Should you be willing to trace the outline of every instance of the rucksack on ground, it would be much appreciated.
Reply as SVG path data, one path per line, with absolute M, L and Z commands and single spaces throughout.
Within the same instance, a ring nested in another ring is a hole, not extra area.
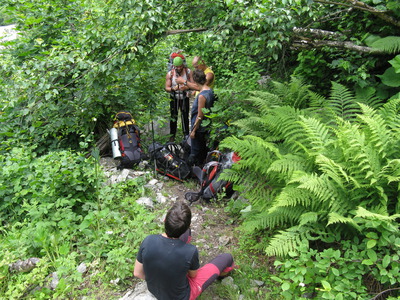
M 217 197 L 217 195 L 224 191 L 226 196 L 230 197 L 233 192 L 233 184 L 225 180 L 219 179 L 219 177 L 223 170 L 231 168 L 234 163 L 240 160 L 240 158 L 235 152 L 223 153 L 217 150 L 215 150 L 208 153 L 206 163 L 203 168 L 195 167 L 193 169 L 193 173 L 198 177 L 201 187 L 200 192 L 189 192 L 185 194 L 185 199 L 191 203 L 196 201 L 201 198 L 205 200 L 209 200 Z
M 141 148 L 140 135 L 140 130 L 130 112 L 126 111 L 121 111 L 116 114 L 114 124 L 112 128 L 117 130 L 118 143 L 119 149 L 121 156 L 119 157 L 120 163 L 117 169 L 132 168 L 136 165 L 141 161 L 143 156 L 143 152 Z M 115 141 L 112 140 L 112 147 L 115 147 Z M 113 151 L 114 154 L 114 148 Z
M 164 145 L 158 143 L 154 143 L 150 145 L 148 150 L 150 157 L 150 164 L 154 165 L 156 171 L 171 178 L 182 181 L 188 177 L 192 173 L 188 165 L 182 158 L 183 151 L 182 147 L 174 143 L 168 143 Z

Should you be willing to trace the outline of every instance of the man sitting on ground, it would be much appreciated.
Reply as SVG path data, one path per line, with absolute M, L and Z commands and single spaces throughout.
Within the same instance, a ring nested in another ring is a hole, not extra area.
M 134 276 L 146 280 L 149 291 L 158 299 L 186 299 L 191 300 L 195 299 L 214 281 L 220 276 L 225 276 L 235 267 L 232 255 L 227 253 L 219 255 L 209 263 L 200 268 L 199 261 L 199 255 L 196 246 L 189 244 L 191 237 L 190 233 L 191 215 L 191 211 L 188 205 L 183 202 L 177 202 L 168 210 L 164 223 L 165 233 L 156 235 L 150 235 L 145 238 L 140 247 L 135 264 L 134 271 Z

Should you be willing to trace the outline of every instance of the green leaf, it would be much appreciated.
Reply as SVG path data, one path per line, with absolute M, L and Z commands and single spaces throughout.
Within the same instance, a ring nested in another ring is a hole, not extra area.
M 284 282 L 281 287 L 283 291 L 286 291 L 290 289 L 290 284 L 288 282 Z
M 330 283 L 324 280 L 321 280 L 321 285 L 322 283 L 323 287 L 326 291 L 330 291 L 331 290 L 331 286 Z
M 395 73 L 400 73 L 400 55 L 398 55 L 393 59 L 388 62 L 391 64 L 395 71 Z
M 367 244 L 367 248 L 370 249 L 374 247 L 377 243 L 377 241 L 375 240 L 368 240 Z
M 385 256 L 382 261 L 382 265 L 385 269 L 386 268 L 389 266 L 391 260 L 389 255 L 385 255 Z
M 392 67 L 386 70 L 383 75 L 377 75 L 377 77 L 381 78 L 382 82 L 383 83 L 388 86 L 391 87 L 399 87 L 400 85 L 400 74 L 398 74 L 396 73 L 394 68 Z
M 376 262 L 377 260 L 377 255 L 375 251 L 371 249 L 368 249 L 367 252 L 367 254 L 369 258 L 372 262 Z
M 370 259 L 366 259 L 362 261 L 362 264 L 366 265 L 370 266 L 368 265 L 373 265 L 373 263 Z

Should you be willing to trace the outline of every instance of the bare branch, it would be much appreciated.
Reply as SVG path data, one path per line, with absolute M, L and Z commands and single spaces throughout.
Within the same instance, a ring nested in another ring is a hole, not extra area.
M 381 50 L 373 48 L 362 46 L 357 45 L 351 42 L 345 41 L 340 41 L 318 40 L 313 40 L 304 38 L 300 40 L 296 40 L 292 42 L 292 48 L 296 49 L 300 48 L 305 49 L 319 48 L 327 46 L 329 47 L 336 48 L 346 49 L 362 53 L 375 54 L 385 54 L 385 52 Z
M 344 2 L 333 1 L 325 0 L 316 0 L 314 1 L 320 3 L 325 4 L 329 4 L 343 6 L 350 7 L 356 9 L 357 9 L 368 12 L 389 23 L 396 26 L 396 27 L 400 27 L 400 20 L 397 20 L 390 15 L 389 16 L 389 11 L 385 11 L 379 10 L 371 6 L 370 6 L 363 2 L 355 0 L 343 0 Z
M 319 29 L 315 29 L 305 28 L 294 27 L 293 30 L 293 31 L 296 35 L 299 34 L 308 34 L 311 36 L 318 38 L 344 38 L 346 37 L 342 34 L 337 32 L 328 31 Z

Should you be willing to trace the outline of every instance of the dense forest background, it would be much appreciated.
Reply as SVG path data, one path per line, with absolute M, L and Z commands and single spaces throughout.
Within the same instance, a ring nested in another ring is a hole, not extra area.
M 163 89 L 169 53 L 181 48 L 190 62 L 193 55 L 201 55 L 215 72 L 219 99 L 212 113 L 214 139 L 221 141 L 220 148 L 237 151 L 243 159 L 223 176 L 233 182 L 243 197 L 228 203 L 227 208 L 240 225 L 243 253 L 275 257 L 276 273 L 270 274 L 267 268 L 262 276 L 271 283 L 271 299 L 294 299 L 305 295 L 322 299 L 395 299 L 399 294 L 400 238 L 399 234 L 400 126 L 400 3 L 396 0 L 260 0 L 188 1 L 166 0 L 117 0 L 113 1 L 91 0 L 3 0 L 0 9 L 0 25 L 16 24 L 18 39 L 2 43 L 0 58 L 0 138 L 0 235 L 0 296 L 7 298 L 74 298 L 84 295 L 87 290 L 74 288 L 86 280 L 76 273 L 76 266 L 83 258 L 99 270 L 96 280 L 119 277 L 123 280 L 132 275 L 132 264 L 121 268 L 121 262 L 134 255 L 142 238 L 157 227 L 148 226 L 155 217 L 133 202 L 142 192 L 143 179 L 115 187 L 104 186 L 99 164 L 100 152 L 93 146 L 112 124 L 113 114 L 122 109 L 132 110 L 138 123 L 143 126 L 155 120 L 162 125 L 168 122 L 168 95 Z M 17 260 L 40 256 L 40 265 L 31 272 L 14 274 L 9 265 Z M 127 228 L 137 228 L 135 234 L 127 234 L 122 241 L 102 234 L 100 228 L 105 226 L 122 231 Z M 56 288 L 30 289 L 44 284 L 47 274 L 55 271 L 62 280 Z M 251 300 L 256 298 L 243 285 L 243 290 Z

